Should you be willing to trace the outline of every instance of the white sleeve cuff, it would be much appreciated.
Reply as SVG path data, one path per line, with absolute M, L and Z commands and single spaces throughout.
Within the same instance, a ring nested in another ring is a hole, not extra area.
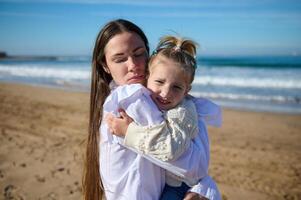
M 197 193 L 204 197 L 208 198 L 210 200 L 221 200 L 221 196 L 219 191 L 215 182 L 210 176 L 205 176 L 207 177 L 202 178 L 198 184 L 192 187 L 189 191 L 192 192 Z

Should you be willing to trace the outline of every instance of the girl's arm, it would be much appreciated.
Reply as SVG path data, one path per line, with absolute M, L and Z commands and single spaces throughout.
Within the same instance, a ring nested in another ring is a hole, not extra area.
M 221 200 L 221 197 L 218 189 L 213 179 L 207 175 L 207 176 L 202 178 L 199 182 L 192 187 L 190 189 L 185 196 L 186 197 L 182 200 L 191 200 L 195 199 L 204 200 Z M 113 117 L 112 121 L 109 123 L 111 123 L 115 124 L 111 126 L 115 127 L 113 129 L 116 133 L 121 132 L 123 133 L 117 135 L 124 137 L 125 134 L 129 124 L 131 123 L 132 119 L 128 117 L 124 111 L 120 111 L 121 118 L 117 118 Z M 159 158 L 160 160 L 160 156 L 155 154 L 155 157 Z M 139 134 L 138 132 L 136 135 Z
M 145 126 L 141 126 L 136 123 L 123 111 L 119 112 L 122 117 L 118 118 L 111 115 L 107 116 L 107 122 L 111 132 L 115 135 L 123 137 L 125 136 L 124 145 L 135 149 L 141 153 L 155 157 L 163 161 L 169 161 L 176 160 L 182 154 L 183 154 L 190 144 L 192 138 L 194 138 L 198 132 L 198 120 L 195 106 L 191 100 L 183 100 L 181 104 L 165 113 L 165 119 L 159 125 Z

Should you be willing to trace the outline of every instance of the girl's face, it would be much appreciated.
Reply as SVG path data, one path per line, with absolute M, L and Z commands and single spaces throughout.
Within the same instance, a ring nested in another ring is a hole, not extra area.
M 171 60 L 160 56 L 160 58 L 156 58 L 151 64 L 149 77 L 147 81 L 147 87 L 152 93 L 152 98 L 160 110 L 168 110 L 178 105 L 189 91 L 191 87 L 187 80 L 188 79 L 182 69 L 178 66 L 179 64 L 174 62 Z
M 105 70 L 112 75 L 113 80 L 115 81 L 117 85 L 120 85 L 136 83 L 144 83 L 145 79 L 145 68 L 148 56 L 146 48 L 144 42 L 138 34 L 131 32 L 123 32 L 123 33 L 115 35 L 107 44 L 105 48 L 105 57 L 106 65 Z

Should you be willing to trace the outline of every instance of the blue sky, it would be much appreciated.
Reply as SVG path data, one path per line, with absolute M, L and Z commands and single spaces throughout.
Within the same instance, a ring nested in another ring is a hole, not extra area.
M 301 55 L 301 0 L 295 0 L 175 0 L 97 0 L 14 0 L 6 1 L 0 0 L 0 51 L 5 51 L 11 55 L 91 55 L 96 36 L 101 27 L 110 20 L 118 18 L 124 18 L 132 21 L 141 27 L 148 37 L 152 50 L 157 43 L 160 36 L 175 33 L 193 39 L 200 44 L 199 54 L 224 56 L 231 55 Z

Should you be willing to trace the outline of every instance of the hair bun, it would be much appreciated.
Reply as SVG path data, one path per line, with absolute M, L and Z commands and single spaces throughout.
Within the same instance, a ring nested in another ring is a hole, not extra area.
M 163 49 L 170 48 L 168 49 L 173 49 L 176 51 L 182 51 L 186 53 L 195 58 L 196 56 L 196 51 L 197 43 L 191 40 L 186 38 L 182 38 L 173 36 L 165 36 L 161 38 L 159 43 L 156 49 L 156 53 L 157 52 Z

